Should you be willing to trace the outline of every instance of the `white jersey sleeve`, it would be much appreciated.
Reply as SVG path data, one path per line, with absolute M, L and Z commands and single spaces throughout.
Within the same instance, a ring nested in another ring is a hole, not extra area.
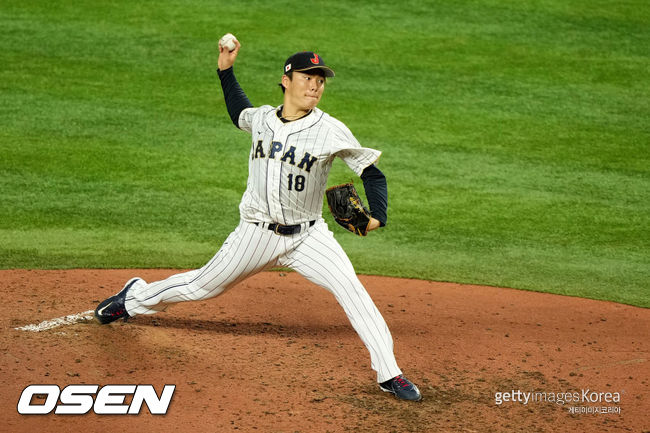
M 374 149 L 362 147 L 349 129 L 344 124 L 337 120 L 330 117 L 336 126 L 332 139 L 333 153 L 344 161 L 350 169 L 360 176 L 365 168 L 376 162 L 382 153 Z
M 238 125 L 240 129 L 249 133 L 252 133 L 254 127 L 255 121 L 256 116 L 263 115 L 271 109 L 272 111 L 273 107 L 266 105 L 265 106 L 257 107 L 246 108 L 240 113 L 238 121 Z

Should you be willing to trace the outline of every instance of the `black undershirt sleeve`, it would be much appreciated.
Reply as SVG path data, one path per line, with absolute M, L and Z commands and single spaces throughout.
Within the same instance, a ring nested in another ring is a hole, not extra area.
M 225 70 L 218 70 L 218 73 L 223 91 L 226 105 L 228 112 L 233 123 L 237 127 L 239 127 L 238 120 L 242 111 L 247 108 L 254 107 L 251 103 L 243 90 L 240 86 L 234 74 L 233 68 L 232 67 Z
M 386 225 L 387 221 L 387 202 L 388 198 L 387 185 L 385 175 L 373 164 L 364 169 L 361 176 L 372 217 L 380 221 L 382 227 Z

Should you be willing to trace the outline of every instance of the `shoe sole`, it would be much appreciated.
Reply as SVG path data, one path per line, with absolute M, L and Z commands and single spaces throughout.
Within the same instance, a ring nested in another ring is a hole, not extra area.
M 391 394 L 396 398 L 400 400 L 409 401 L 418 402 L 422 400 L 422 396 L 420 391 L 416 388 L 417 389 L 419 394 L 419 398 L 417 400 L 405 399 L 398 396 L 396 392 L 384 388 L 380 385 L 379 387 L 383 392 Z

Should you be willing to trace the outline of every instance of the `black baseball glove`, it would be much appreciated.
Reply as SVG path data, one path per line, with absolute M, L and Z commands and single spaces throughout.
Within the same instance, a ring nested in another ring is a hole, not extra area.
M 336 222 L 347 230 L 360 236 L 366 236 L 368 231 L 368 227 L 371 217 L 370 211 L 364 206 L 353 184 L 347 183 L 329 188 L 326 192 L 326 196 L 329 208 Z

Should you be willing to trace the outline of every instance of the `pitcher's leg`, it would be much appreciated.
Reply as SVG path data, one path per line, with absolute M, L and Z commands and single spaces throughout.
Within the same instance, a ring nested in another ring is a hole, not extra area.
M 126 294 L 125 306 L 129 315 L 152 314 L 163 310 L 171 304 L 186 301 L 206 299 L 216 296 L 250 276 L 274 264 L 284 245 L 279 242 L 280 238 L 268 230 L 261 229 L 253 224 L 241 222 L 237 228 L 231 233 L 215 256 L 202 268 L 171 276 L 167 279 L 147 284 L 142 280 L 136 281 Z
M 378 382 L 383 382 L 402 374 L 394 357 L 392 336 L 385 321 L 376 306 L 358 278 L 350 261 L 346 254 L 327 228 L 326 224 L 322 223 L 314 226 L 310 233 L 300 245 L 285 258 L 279 262 L 292 268 L 311 281 L 331 291 L 342 307 L 351 323 L 370 353 L 372 367 L 377 373 Z

